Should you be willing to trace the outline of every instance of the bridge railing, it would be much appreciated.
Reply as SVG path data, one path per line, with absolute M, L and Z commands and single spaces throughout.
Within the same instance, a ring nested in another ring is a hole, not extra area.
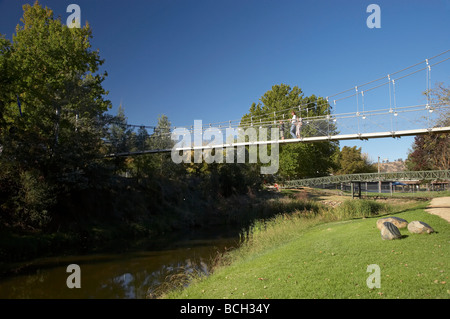
M 450 105 L 427 104 L 397 108 L 392 108 L 373 111 L 366 111 L 342 114 L 332 114 L 303 118 L 299 138 L 291 138 L 289 120 L 285 120 L 283 135 L 277 137 L 270 134 L 272 128 L 281 128 L 280 122 L 274 121 L 243 123 L 228 126 L 224 125 L 213 128 L 220 133 L 220 137 L 213 135 L 215 143 L 212 147 L 217 148 L 235 146 L 240 140 L 236 133 L 229 137 L 227 129 L 233 129 L 237 132 L 245 132 L 249 128 L 253 128 L 259 136 L 259 128 L 266 128 L 269 136 L 262 140 L 258 138 L 258 143 L 267 144 L 273 141 L 277 143 L 306 142 L 314 142 L 330 140 L 363 139 L 408 136 L 428 133 L 433 131 L 437 133 L 450 132 L 450 126 L 445 126 L 446 122 L 441 120 L 450 112 Z M 163 133 L 156 131 L 151 134 L 147 134 L 146 141 L 137 143 L 132 147 L 118 151 L 113 140 L 104 142 L 113 145 L 110 156 L 123 156 L 153 153 L 170 152 L 175 143 L 172 136 L 173 131 L 168 129 Z M 211 126 L 203 123 L 201 127 L 196 127 L 185 128 L 184 132 L 190 136 L 183 141 L 187 142 L 187 146 L 176 150 L 192 149 L 195 133 L 201 132 L 202 144 L 201 148 L 211 148 L 210 140 L 204 139 L 205 133 Z M 142 130 L 129 135 L 132 141 L 141 139 Z M 135 125 L 130 125 L 132 130 L 146 128 Z M 224 144 L 218 143 L 222 137 Z
M 281 188 L 311 187 L 318 186 L 325 184 L 335 184 L 353 182 L 358 181 L 362 182 L 395 181 L 412 181 L 435 180 L 450 180 L 450 170 L 432 170 L 430 171 L 414 171 L 392 172 L 368 173 L 341 175 L 326 176 L 315 178 L 304 179 L 287 181 L 281 184 Z

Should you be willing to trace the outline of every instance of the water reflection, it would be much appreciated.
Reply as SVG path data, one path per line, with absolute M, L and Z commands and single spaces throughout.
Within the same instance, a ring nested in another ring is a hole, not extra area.
M 236 233 L 231 236 L 211 238 L 193 238 L 172 243 L 170 249 L 152 248 L 121 254 L 103 254 L 47 258 L 35 261 L 23 269 L 20 274 L 9 276 L 0 280 L 0 298 L 21 299 L 36 298 L 67 299 L 71 298 L 84 299 L 88 298 L 117 299 L 134 299 L 153 298 L 159 294 L 162 290 L 179 285 L 187 284 L 191 275 L 208 274 L 214 258 L 225 250 L 234 247 L 238 244 Z M 66 284 L 67 277 L 71 274 L 66 272 L 68 264 L 79 264 L 81 271 L 81 288 L 69 289 Z

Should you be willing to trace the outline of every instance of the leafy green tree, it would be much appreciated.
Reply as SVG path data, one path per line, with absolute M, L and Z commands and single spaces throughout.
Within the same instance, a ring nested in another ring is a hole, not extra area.
M 5 128 L 5 121 L 4 116 L 6 105 L 11 102 L 12 94 L 11 96 L 12 89 L 11 87 L 13 82 L 11 64 L 9 63 L 11 52 L 11 43 L 0 34 L 0 97 L 0 136 L 3 135 L 3 131 Z
M 24 15 L 13 36 L 12 48 L 8 60 L 14 67 L 14 80 L 8 93 L 10 102 L 6 105 L 5 116 L 7 124 L 6 130 L 13 129 L 15 134 L 10 141 L 11 150 L 23 163 L 30 162 L 28 157 L 33 156 L 35 160 L 30 166 L 36 167 L 36 163 L 44 172 L 54 172 L 59 163 L 83 164 L 83 159 L 90 161 L 98 150 L 100 139 L 100 128 L 95 126 L 97 118 L 110 107 L 110 102 L 103 98 L 107 93 L 101 85 L 107 74 L 96 74 L 103 62 L 100 58 L 98 51 L 91 51 L 90 40 L 92 33 L 89 25 L 79 28 L 69 28 L 53 17 L 53 12 L 47 8 L 42 8 L 37 1 L 33 6 L 23 5 Z M 22 116 L 18 116 L 18 103 L 16 97 L 20 100 Z M 22 152 L 24 145 L 37 146 Z M 93 143 L 91 136 L 98 141 Z M 71 148 L 77 152 L 70 152 Z
M 163 114 L 158 118 L 158 122 L 155 128 L 153 133 L 150 137 L 150 147 L 153 149 L 171 149 L 174 144 L 171 138 L 171 123 L 166 115 Z
M 69 28 L 61 22 L 60 18 L 55 19 L 52 10 L 43 7 L 36 1 L 32 6 L 27 4 L 23 6 L 23 17 L 17 27 L 11 43 L 0 36 L 0 64 L 1 74 L 0 107 L 1 119 L 0 144 L 2 149 L 0 160 L 2 167 L 8 167 L 0 177 L 0 184 L 13 186 L 2 194 L 9 199 L 5 206 L 11 214 L 20 212 L 21 220 L 26 221 L 26 214 L 36 222 L 41 212 L 43 217 L 41 221 L 47 221 L 51 203 L 56 203 L 55 198 L 63 193 L 68 194 L 71 190 L 88 187 L 90 178 L 97 173 L 100 163 L 98 159 L 102 144 L 103 130 L 102 115 L 111 105 L 104 97 L 108 93 L 102 86 L 106 73 L 98 74 L 99 68 L 103 63 L 99 56 L 99 51 L 91 51 L 92 30 L 88 24 L 81 28 Z M 34 205 L 37 201 L 28 202 L 27 198 L 40 198 L 41 203 L 48 203 L 46 209 L 39 205 Z M 33 225 L 43 226 L 44 222 Z
M 351 174 L 376 172 L 377 168 L 369 162 L 367 155 L 361 153 L 361 148 L 344 146 L 335 158 L 337 170 L 336 168 L 335 173 L 337 175 Z
M 115 155 L 132 151 L 133 146 L 134 142 L 134 137 L 131 130 L 128 126 L 123 106 L 119 104 L 117 115 L 109 119 L 109 128 L 107 134 L 107 150 L 108 154 L 115 154 Z M 126 157 L 117 156 L 112 158 L 111 160 L 114 165 L 115 172 L 122 172 L 126 171 Z
M 139 128 L 137 134 L 136 133 L 135 144 L 134 149 L 137 150 L 143 151 L 147 150 L 147 147 L 149 143 L 150 136 L 148 133 L 147 129 L 143 126 Z
M 158 123 L 153 134 L 150 137 L 150 142 L 149 144 L 151 149 L 157 149 L 164 150 L 171 149 L 174 144 L 171 138 L 171 123 L 166 115 L 161 115 L 158 119 Z M 170 153 L 160 153 L 152 155 L 153 166 L 157 171 L 161 175 L 165 175 L 170 176 L 172 171 L 177 169 L 176 164 L 172 161 Z
M 141 155 L 135 156 L 130 160 L 128 165 L 130 169 L 133 176 L 137 178 L 138 182 L 139 182 L 141 178 L 149 177 L 152 170 L 151 159 L 152 154 L 147 154 L 145 155 Z M 131 150 L 136 152 L 148 150 L 151 148 L 149 147 L 150 141 L 150 136 L 148 133 L 146 128 L 143 126 L 138 129 L 138 130 L 134 138 L 134 146 Z
M 175 165 L 171 159 L 170 153 L 156 153 L 152 154 L 146 154 L 133 156 L 128 162 L 128 169 L 130 169 L 133 175 L 139 179 L 153 176 L 156 174 L 168 177 L 180 172 L 180 168 L 183 171 L 182 165 Z M 161 115 L 158 119 L 158 123 L 151 135 L 150 135 L 145 127 L 140 127 L 135 135 L 133 135 L 133 145 L 132 150 L 136 152 L 150 150 L 164 150 L 171 149 L 174 145 L 171 139 L 171 123 L 166 115 Z
M 289 130 L 290 124 L 291 112 L 295 111 L 297 116 L 303 119 L 303 124 L 301 127 L 301 137 L 331 135 L 336 133 L 335 126 L 327 115 L 331 113 L 331 107 L 328 102 L 324 98 L 313 95 L 305 97 L 301 89 L 296 86 L 292 88 L 284 83 L 279 85 L 275 85 L 260 98 L 260 102 L 252 104 L 248 113 L 242 117 L 241 123 L 244 127 L 261 123 L 272 127 L 276 126 L 280 128 L 279 122 L 284 121 L 284 138 L 290 138 Z M 338 142 L 326 141 L 326 142 L 286 144 L 280 144 L 280 158 L 278 175 L 284 179 L 290 179 L 323 176 L 329 173 L 333 167 L 334 163 L 332 159 L 333 154 L 338 150 Z M 312 120 L 311 117 L 320 117 L 320 120 Z
M 128 127 L 128 123 L 123 106 L 119 104 L 117 115 L 113 117 L 110 121 L 111 121 L 108 132 L 108 141 L 111 153 L 120 153 L 129 152 L 133 146 L 132 137 L 132 130 Z

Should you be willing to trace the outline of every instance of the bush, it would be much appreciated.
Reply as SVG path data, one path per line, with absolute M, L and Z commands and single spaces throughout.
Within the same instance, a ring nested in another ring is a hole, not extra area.
M 339 219 L 346 219 L 368 217 L 375 216 L 388 211 L 388 205 L 369 200 L 346 200 L 340 205 L 334 209 L 333 214 Z
M 14 215 L 15 223 L 41 229 L 48 225 L 51 221 L 51 217 L 49 210 L 56 202 L 56 197 L 51 186 L 46 183 L 44 177 L 40 175 L 38 171 L 34 170 L 30 171 L 26 171 L 20 174 L 20 189 L 17 195 L 13 199 L 16 207 L 16 211 Z

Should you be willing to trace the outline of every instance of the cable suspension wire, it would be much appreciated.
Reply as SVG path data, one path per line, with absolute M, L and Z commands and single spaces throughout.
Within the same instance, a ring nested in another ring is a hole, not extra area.
M 360 117 L 353 112 L 351 113 L 346 113 L 330 116 L 327 115 L 323 116 L 314 116 L 309 118 L 305 118 L 305 125 L 321 131 L 326 135 L 330 135 L 329 129 L 326 133 L 322 124 L 320 128 L 320 123 L 325 123 L 327 124 L 334 123 L 347 128 L 350 129 L 351 127 L 345 124 L 345 120 L 350 120 Z M 424 111 L 426 104 L 419 104 L 421 105 L 416 105 L 397 107 L 395 113 L 391 112 L 391 109 L 373 110 L 365 111 L 364 115 L 368 121 L 381 128 L 384 127 L 379 124 L 370 119 L 373 117 L 390 115 L 390 118 L 404 113 L 405 114 L 413 112 L 419 113 Z M 195 128 L 198 130 L 194 132 L 194 129 L 186 130 L 184 134 L 204 133 L 209 127 L 204 126 L 201 128 Z M 440 106 L 439 103 L 431 103 L 430 107 L 436 106 L 436 108 L 430 108 L 426 113 L 430 113 L 435 110 L 439 112 L 441 107 L 443 109 L 448 109 L 448 106 Z M 258 126 L 262 128 L 268 128 L 273 127 L 273 123 L 270 119 L 266 121 L 261 121 Z M 166 132 L 164 133 L 158 133 L 150 136 L 150 138 L 155 138 L 170 137 L 173 132 Z M 245 130 L 250 127 L 252 127 L 250 123 L 248 123 L 239 127 L 234 127 L 236 135 L 239 134 L 239 130 Z M 229 127 L 223 127 L 221 131 L 224 129 L 229 129 Z M 410 120 L 407 120 L 411 123 L 415 123 Z M 396 131 L 391 127 L 391 131 Z M 257 129 L 254 124 L 253 128 Z M 317 122 L 319 126 L 315 126 Z
M 299 112 L 305 111 L 307 119 L 309 116 L 309 111 L 315 109 L 315 106 L 324 103 L 328 104 L 332 97 L 336 97 L 348 92 L 353 91 L 355 93 L 336 99 L 332 99 L 334 106 L 337 102 L 356 96 L 357 106 L 357 113 L 359 113 L 358 94 L 364 95 L 363 94 L 379 88 L 388 84 L 390 93 L 390 110 L 392 110 L 391 81 L 394 87 L 395 82 L 413 75 L 423 70 L 427 70 L 427 93 L 430 88 L 431 75 L 430 75 L 431 67 L 442 63 L 449 60 L 450 56 L 432 64 L 431 65 L 430 61 L 446 54 L 450 52 L 450 49 L 449 49 L 425 60 L 426 67 L 418 69 L 406 74 L 393 79 L 392 75 L 397 75 L 424 63 L 423 60 L 407 67 L 384 76 L 339 92 L 332 95 L 325 96 L 327 98 L 319 97 L 313 101 L 309 101 L 294 107 L 291 107 L 276 111 L 273 111 L 272 122 L 287 121 L 284 116 L 291 110 L 297 108 Z M 208 123 L 209 127 L 215 126 L 224 127 L 238 127 L 242 126 L 242 119 L 238 119 L 219 122 Z M 269 115 L 269 111 L 262 111 L 262 114 L 251 116 L 248 120 L 251 126 Z M 129 127 L 140 127 L 152 129 L 156 129 L 158 127 L 154 126 L 131 124 L 125 124 Z M 361 90 L 357 90 L 364 87 L 378 82 L 387 78 L 388 80 L 380 84 Z M 330 109 L 326 107 L 326 112 L 330 115 Z M 429 100 L 427 100 L 427 104 L 430 105 Z M 396 102 L 394 100 L 394 106 L 396 106 Z

